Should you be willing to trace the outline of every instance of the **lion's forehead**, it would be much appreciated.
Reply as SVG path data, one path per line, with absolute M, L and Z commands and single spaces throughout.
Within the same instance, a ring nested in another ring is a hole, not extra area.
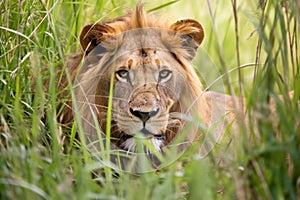
M 123 53 L 124 55 L 120 56 L 120 58 L 118 64 L 119 67 L 125 67 L 128 69 L 137 69 L 145 67 L 149 69 L 150 68 L 155 69 L 159 69 L 164 66 L 169 66 L 175 63 L 170 53 L 165 50 L 160 50 L 154 49 L 150 48 L 152 49 L 139 49 Z

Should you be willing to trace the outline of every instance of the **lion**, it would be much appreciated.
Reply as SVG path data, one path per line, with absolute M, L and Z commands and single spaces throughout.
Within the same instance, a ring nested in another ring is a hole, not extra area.
M 66 64 L 66 68 L 70 75 L 71 81 L 74 86 L 74 98 L 70 98 L 63 110 L 60 117 L 61 122 L 65 124 L 72 122 L 78 112 L 87 145 L 91 148 L 99 150 L 101 138 L 112 143 L 111 148 L 120 149 L 128 154 L 138 152 L 138 146 L 137 138 L 142 138 L 146 144 L 141 148 L 149 154 L 156 152 L 163 152 L 175 146 L 180 152 L 199 140 L 204 143 L 198 152 L 204 155 L 208 153 L 216 143 L 220 141 L 230 125 L 230 133 L 238 132 L 239 128 L 238 123 L 246 123 L 244 99 L 205 90 L 191 62 L 195 56 L 197 50 L 204 38 L 204 29 L 200 23 L 192 19 L 186 19 L 178 21 L 170 25 L 157 19 L 153 15 L 146 12 L 140 3 L 136 9 L 121 17 L 103 22 L 91 23 L 84 27 L 80 35 L 80 42 L 84 53 L 72 57 Z M 68 78 L 64 77 L 59 87 L 64 88 L 68 86 Z M 66 90 L 60 96 L 66 96 Z M 104 145 L 110 145 L 106 141 Z

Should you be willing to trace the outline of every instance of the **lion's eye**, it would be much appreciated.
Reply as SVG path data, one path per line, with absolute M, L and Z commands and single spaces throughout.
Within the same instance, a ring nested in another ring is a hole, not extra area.
M 166 79 L 170 77 L 172 73 L 172 71 L 170 70 L 164 69 L 160 71 L 159 74 L 159 81 L 163 80 L 161 79 Z
M 120 79 L 124 79 L 128 80 L 129 78 L 129 71 L 125 70 L 126 69 L 123 69 L 116 71 L 117 77 Z

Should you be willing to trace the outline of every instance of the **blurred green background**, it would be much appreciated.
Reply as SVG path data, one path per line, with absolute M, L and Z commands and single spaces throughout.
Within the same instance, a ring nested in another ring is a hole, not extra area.
M 60 91 L 55 90 L 56 67 L 65 61 L 68 55 L 81 50 L 78 38 L 82 27 L 87 23 L 109 19 L 122 15 L 129 9 L 133 9 L 138 1 L 72 0 L 67 1 L 39 0 L 1 0 L 0 5 L 0 153 L 0 199 L 300 199 L 300 193 L 300 121 L 300 114 L 298 102 L 300 89 L 299 64 L 299 50 L 300 4 L 298 0 L 247 1 L 239 0 L 189 1 L 185 0 L 175 1 L 144 1 L 146 9 L 154 11 L 158 17 L 168 20 L 171 24 L 177 20 L 185 18 L 197 19 L 204 26 L 205 38 L 193 63 L 200 74 L 208 89 L 246 97 L 250 127 L 254 124 L 258 124 L 257 132 L 261 137 L 260 142 L 255 138 L 254 130 L 250 129 L 251 144 L 243 129 L 235 139 L 241 143 L 235 147 L 236 152 L 233 156 L 216 148 L 207 158 L 199 159 L 191 150 L 176 162 L 156 172 L 134 175 L 121 172 L 116 173 L 91 158 L 81 144 L 75 138 L 75 125 L 69 135 L 65 135 L 63 127 L 57 121 L 57 109 L 60 99 L 56 99 Z M 278 126 L 273 125 L 274 113 L 264 109 L 272 96 L 275 100 L 275 105 L 278 111 Z M 44 92 L 44 82 L 50 76 L 48 92 Z M 287 97 L 292 89 L 296 95 L 291 99 Z M 224 161 L 224 166 L 217 163 L 220 156 Z M 283 100 L 279 101 L 279 95 L 283 95 Z M 221 76 L 226 73 L 230 76 Z

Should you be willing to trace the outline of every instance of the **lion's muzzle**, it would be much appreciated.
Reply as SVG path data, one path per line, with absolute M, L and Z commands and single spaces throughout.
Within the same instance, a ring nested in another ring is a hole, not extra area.
M 130 109 L 130 113 L 140 119 L 143 123 L 143 124 L 147 122 L 150 118 L 156 116 L 158 114 L 159 110 L 159 108 L 156 109 L 156 110 L 148 112 L 145 112 L 137 110 L 134 111 L 131 107 Z
M 154 117 L 158 115 L 160 110 L 158 106 L 159 104 L 159 98 L 155 97 L 158 96 L 152 93 L 154 92 L 145 91 L 147 92 L 143 92 L 136 94 L 138 95 L 134 95 L 129 103 L 129 111 L 132 116 L 141 120 L 143 122 L 144 126 L 145 124 L 149 119 Z

